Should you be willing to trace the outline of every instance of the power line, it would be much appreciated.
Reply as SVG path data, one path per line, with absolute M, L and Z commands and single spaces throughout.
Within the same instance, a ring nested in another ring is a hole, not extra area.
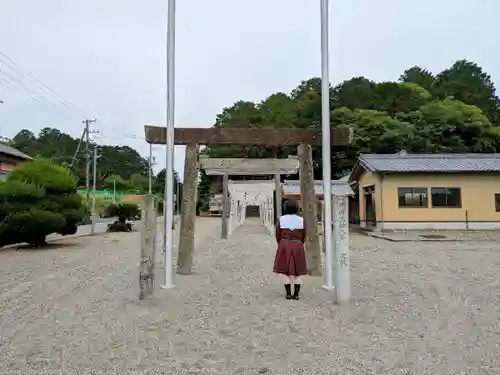
M 89 118 L 84 111 L 69 100 L 57 94 L 56 92 L 33 76 L 33 74 L 20 67 L 13 59 L 4 53 L 0 51 L 0 62 L 4 64 L 11 69 L 13 74 L 9 74 L 4 70 L 0 70 L 0 83 L 7 87 L 26 93 L 29 99 L 33 102 L 41 105 L 51 110 L 55 113 L 62 116 L 71 121 L 80 121 L 80 117 L 84 117 L 87 121 Z M 145 140 L 144 135 L 134 134 L 124 134 L 116 137 L 116 133 L 120 133 L 120 130 L 107 128 L 114 134 L 109 136 L 103 135 L 104 138 L 113 139 L 136 139 Z M 33 87 L 37 92 L 26 85 Z M 25 80 L 22 79 L 28 77 L 30 78 Z
M 17 79 L 11 75 L 1 70 L 0 73 L 7 77 L 11 79 L 11 81 L 6 80 L 4 77 L 0 76 L 0 80 L 5 86 L 25 93 L 30 100 L 35 103 L 43 106 L 51 110 L 55 113 L 64 117 L 69 120 L 75 121 L 79 121 L 79 119 L 76 115 L 67 113 L 62 109 L 57 106 L 57 104 L 43 97 L 35 97 L 36 93 L 34 93 L 27 88 L 24 84 Z
M 70 111 L 73 111 L 79 114 L 79 117 L 89 118 L 84 111 L 69 100 L 59 95 L 53 90 L 49 87 L 40 81 L 31 73 L 25 70 L 10 57 L 4 53 L 0 51 L 0 56 L 4 56 L 4 60 L 0 57 L 0 61 L 7 65 L 13 70 L 19 73 L 20 72 L 30 78 L 32 82 L 31 83 L 35 86 L 41 91 L 49 95 L 56 97 L 65 108 Z M 6 58 L 9 62 L 4 61 Z

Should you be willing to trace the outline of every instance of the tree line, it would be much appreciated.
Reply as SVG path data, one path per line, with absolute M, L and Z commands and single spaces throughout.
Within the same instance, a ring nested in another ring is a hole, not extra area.
M 378 82 L 362 76 L 349 79 L 330 89 L 331 127 L 351 127 L 354 132 L 352 147 L 348 150 L 332 150 L 332 176 L 339 178 L 350 172 L 360 153 L 394 153 L 399 151 L 435 153 L 446 152 L 454 153 L 477 152 L 481 153 L 500 152 L 500 102 L 491 78 L 478 64 L 465 60 L 458 60 L 450 67 L 436 74 L 422 67 L 414 66 L 404 71 L 396 81 Z M 259 103 L 241 100 L 224 109 L 217 115 L 214 127 L 225 128 L 249 127 L 254 128 L 321 128 L 321 78 L 312 78 L 301 82 L 291 93 L 276 92 Z M 297 152 L 293 147 L 272 148 L 255 146 L 248 147 L 222 146 L 207 148 L 204 152 L 213 157 L 284 157 Z M 321 149 L 317 146 L 313 151 L 315 178 L 321 179 Z M 206 202 L 210 193 L 206 189 L 208 177 L 203 175 L 201 185 L 205 187 L 199 194 L 199 199 Z
M 142 194 L 147 193 L 149 187 L 148 174 L 148 160 L 144 158 L 134 149 L 128 146 L 99 145 L 99 152 L 101 156 L 98 161 L 97 174 L 97 188 L 102 189 L 111 189 L 115 188 L 119 191 Z M 56 164 L 63 165 L 67 167 L 71 166 L 79 141 L 69 135 L 55 128 L 46 127 L 39 132 L 38 136 L 29 130 L 24 129 L 17 133 L 10 142 L 12 146 L 32 157 L 42 157 Z M 85 150 L 86 142 L 82 141 L 78 155 L 72 168 L 78 188 L 85 188 L 86 182 Z M 155 194 L 162 195 L 164 190 L 165 180 L 165 169 L 152 176 L 152 189 Z M 174 193 L 176 193 L 179 186 L 181 186 L 178 174 L 174 170 Z M 94 143 L 88 146 L 93 149 Z

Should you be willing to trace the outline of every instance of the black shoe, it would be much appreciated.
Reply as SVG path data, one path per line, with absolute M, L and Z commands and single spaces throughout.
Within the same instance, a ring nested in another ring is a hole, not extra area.
M 286 292 L 286 299 L 288 300 L 292 299 L 291 290 L 291 284 L 284 284 L 284 285 Z
M 295 286 L 294 284 L 294 293 L 292 299 L 297 300 L 299 300 L 299 294 L 301 285 L 300 284 L 296 284 Z

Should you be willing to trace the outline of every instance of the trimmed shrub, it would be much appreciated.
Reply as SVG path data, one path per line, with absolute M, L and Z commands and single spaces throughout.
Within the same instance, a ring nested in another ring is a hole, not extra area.
M 3 246 L 8 244 L 26 242 L 36 246 L 40 246 L 46 244 L 46 236 L 52 233 L 59 233 L 63 231 L 66 225 L 66 221 L 63 215 L 43 210 L 34 209 L 26 212 L 14 213 L 0 224 L 0 245 Z
M 136 218 L 140 218 L 141 214 L 140 208 L 137 204 L 127 203 L 123 203 L 119 204 L 111 204 L 106 207 L 105 212 L 105 217 L 120 217 L 122 216 L 128 219 Z
M 66 169 L 42 159 L 38 159 L 24 164 L 9 174 L 7 181 L 0 184 L 0 246 L 16 243 L 26 242 L 36 246 L 43 245 L 48 234 L 57 233 L 64 235 L 73 234 L 77 232 L 77 225 L 85 216 L 85 212 L 82 199 L 76 192 L 76 184 L 75 180 Z
M 132 230 L 132 225 L 129 223 L 118 221 L 113 222 L 115 223 L 108 224 L 107 228 L 107 232 L 131 232 Z
M 131 232 L 132 230 L 132 226 L 130 223 L 126 223 L 126 217 L 122 215 L 113 223 L 107 225 L 107 232 Z

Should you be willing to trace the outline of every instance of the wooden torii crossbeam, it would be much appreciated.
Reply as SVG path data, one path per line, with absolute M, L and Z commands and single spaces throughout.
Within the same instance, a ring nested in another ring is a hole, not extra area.
M 321 261 L 321 250 L 319 245 L 317 229 L 316 198 L 314 192 L 312 153 L 311 146 L 322 145 L 322 134 L 320 129 L 289 129 L 251 128 L 247 125 L 241 125 L 233 129 L 216 128 L 174 128 L 174 145 L 187 145 L 184 172 L 183 194 L 181 224 L 177 265 L 177 274 L 191 274 L 194 256 L 194 225 L 196 213 L 196 195 L 198 172 L 198 145 L 216 145 L 220 144 L 237 145 L 286 146 L 298 146 L 299 171 L 301 183 L 301 204 L 303 211 L 305 224 L 308 229 L 306 235 L 306 253 L 310 274 L 314 276 L 320 276 L 322 272 Z M 352 141 L 352 130 L 348 128 L 334 128 L 331 132 L 331 148 L 348 148 Z M 145 125 L 145 140 L 151 144 L 166 144 L 167 127 Z
M 271 175 L 275 176 L 277 174 L 297 174 L 299 167 L 299 162 L 297 156 L 279 159 L 275 158 L 258 159 L 250 158 L 211 158 L 200 156 L 200 160 L 201 166 L 208 175 L 222 175 L 226 174 L 231 175 Z
M 219 144 L 257 145 L 270 146 L 296 146 L 302 143 L 314 146 L 321 145 L 322 139 L 322 134 L 320 130 L 316 129 L 291 129 L 247 128 L 235 128 L 231 129 L 215 128 L 174 128 L 174 144 L 179 145 L 186 145 L 195 143 L 204 145 Z M 352 141 L 352 130 L 349 128 L 334 128 L 331 132 L 331 146 L 336 147 L 349 146 Z M 153 126 L 145 125 L 145 134 L 146 142 L 153 144 L 166 144 L 166 127 Z

